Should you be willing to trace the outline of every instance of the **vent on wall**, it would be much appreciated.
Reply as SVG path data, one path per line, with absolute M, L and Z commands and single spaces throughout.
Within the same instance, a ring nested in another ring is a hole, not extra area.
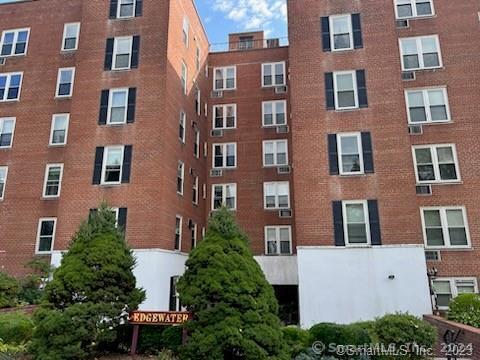
M 431 196 L 432 194 L 432 186 L 430 185 L 417 185 L 416 188 L 416 194 L 420 196 Z
M 292 210 L 290 209 L 281 209 L 283 210 L 279 210 L 279 217 L 282 218 L 291 218 L 292 216 Z
M 280 174 L 290 174 L 291 170 L 291 167 L 289 166 L 279 166 L 281 167 L 277 167 L 277 173 Z
M 213 98 L 222 98 L 223 96 L 223 91 L 212 91 L 211 96 Z
M 423 133 L 423 126 L 421 125 L 411 125 L 408 127 L 408 131 L 410 135 L 422 135 Z
M 210 176 L 213 177 L 222 177 L 223 175 L 223 170 L 216 169 L 212 169 L 210 172 Z
M 415 71 L 403 71 L 401 76 L 403 81 L 412 81 L 416 80 L 416 75 Z
M 224 135 L 224 131 L 222 130 L 212 130 L 211 132 L 211 136 L 214 137 L 222 137 Z
M 428 250 L 426 251 L 425 252 L 425 256 L 427 261 L 439 261 L 441 260 L 441 256 L 440 251 L 436 251 Z
M 280 126 L 276 127 L 276 132 L 279 134 L 284 134 L 289 132 L 289 127 L 286 125 L 282 126 Z
M 278 94 L 283 94 L 287 92 L 287 86 L 276 86 L 275 89 L 275 93 Z
M 402 29 L 409 28 L 409 20 L 404 19 L 402 20 L 396 20 L 396 28 L 398 29 Z

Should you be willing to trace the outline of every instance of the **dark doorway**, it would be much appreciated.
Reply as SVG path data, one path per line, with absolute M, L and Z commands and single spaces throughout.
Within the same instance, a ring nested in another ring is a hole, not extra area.
M 286 325 L 298 325 L 299 321 L 299 314 L 298 291 L 298 285 L 273 285 L 276 297 L 279 304 L 279 316 L 282 322 Z

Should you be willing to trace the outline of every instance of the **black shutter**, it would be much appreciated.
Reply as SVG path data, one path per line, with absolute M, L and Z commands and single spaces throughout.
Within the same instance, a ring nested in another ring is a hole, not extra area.
M 325 92 L 326 100 L 326 104 L 327 110 L 334 110 L 335 108 L 335 99 L 334 88 L 333 73 L 325 73 L 325 88 L 326 94 Z
M 98 123 L 101 125 L 105 125 L 107 121 L 108 112 L 109 98 L 109 90 L 102 90 L 101 94 L 100 107 L 99 118 Z
M 128 94 L 128 99 L 127 118 L 127 123 L 134 123 L 135 119 L 136 98 L 136 88 L 130 88 Z
M 169 306 L 169 311 L 176 311 L 176 277 L 170 277 L 170 287 Z
M 124 154 L 122 170 L 122 178 L 121 182 L 124 183 L 129 183 L 130 181 L 131 166 L 132 152 L 132 145 L 128 145 L 124 147 Z
M 118 228 L 123 231 L 127 230 L 126 229 L 127 219 L 127 208 L 119 208 L 118 215 Z
M 382 245 L 381 236 L 379 216 L 378 205 L 378 201 L 376 200 L 368 200 L 368 207 L 370 223 L 371 243 L 371 245 Z
M 323 47 L 323 51 L 328 52 L 326 51 L 331 51 L 330 29 L 329 21 L 329 17 L 322 17 L 321 20 L 322 43 Z
M 118 4 L 118 0 L 111 0 L 110 5 L 110 11 L 109 18 L 112 19 L 116 19 L 117 17 Z
M 335 134 L 328 134 L 328 149 L 329 159 L 330 175 L 339 175 L 339 163 L 338 158 L 337 139 L 337 135 Z
M 354 43 L 354 48 L 356 49 L 363 48 L 363 43 L 361 25 L 360 14 L 352 14 L 351 18 L 352 18 L 353 37 Z
M 104 149 L 104 147 L 97 147 L 96 149 L 94 167 L 92 184 L 97 185 L 101 184 L 101 177 L 103 161 Z
M 345 246 L 344 231 L 343 223 L 343 219 L 342 202 L 340 201 L 334 201 L 333 203 L 332 201 L 333 211 L 334 230 L 335 240 L 335 246 Z
M 108 38 L 107 41 L 106 46 L 106 50 L 104 68 L 107 72 L 108 71 L 112 69 L 113 58 L 114 44 L 114 38 Z
M 143 8 L 143 0 L 137 0 L 136 3 L 135 16 L 138 17 L 142 16 Z
M 135 36 L 133 37 L 132 48 L 131 67 L 132 68 L 138 68 L 139 61 L 140 41 L 140 36 Z
M 374 165 L 373 156 L 372 145 L 371 134 L 368 132 L 363 132 L 361 133 L 362 145 L 363 153 L 364 169 L 365 173 L 374 173 Z
M 364 108 L 368 107 L 368 103 L 367 90 L 366 85 L 365 70 L 357 70 L 356 72 L 358 93 L 359 105 L 360 108 Z

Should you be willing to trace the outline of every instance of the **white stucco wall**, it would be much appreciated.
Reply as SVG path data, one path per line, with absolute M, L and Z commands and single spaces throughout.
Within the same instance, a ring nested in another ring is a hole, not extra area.
M 256 256 L 255 259 L 260 265 L 269 283 L 273 285 L 298 285 L 298 273 L 297 256 Z
M 387 246 L 366 248 L 302 247 L 297 248 L 298 257 L 299 279 L 300 320 L 302 328 L 307 328 L 319 322 L 349 323 L 364 320 L 370 320 L 387 313 L 404 312 L 419 316 L 432 313 L 431 307 L 425 258 L 423 246 Z M 394 275 L 394 279 L 389 279 L 389 275 Z

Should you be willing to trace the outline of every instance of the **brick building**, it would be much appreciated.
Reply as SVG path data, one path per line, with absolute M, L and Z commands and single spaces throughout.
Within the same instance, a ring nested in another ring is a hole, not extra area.
M 397 0 L 360 2 L 349 0 L 287 0 L 289 17 L 289 46 L 278 39 L 265 39 L 262 32 L 231 34 L 222 51 L 210 51 L 208 40 L 192 0 L 151 1 L 143 0 L 59 1 L 34 0 L 0 5 L 0 216 L 0 269 L 19 276 L 25 272 L 24 264 L 34 256 L 43 256 L 56 265 L 79 223 L 104 199 L 112 206 L 138 259 L 136 274 L 140 285 L 147 289 L 146 309 L 164 310 L 178 306 L 174 280 L 182 273 L 188 252 L 201 239 L 209 213 L 224 204 L 231 208 L 251 239 L 251 248 L 280 300 L 283 320 L 308 326 L 319 321 L 346 322 L 372 318 L 387 312 L 407 311 L 421 316 L 435 308 L 444 309 L 451 297 L 462 292 L 478 292 L 480 265 L 476 248 L 480 234 L 475 175 L 477 150 L 475 116 L 480 108 L 480 69 L 479 6 L 476 0 L 464 0 L 461 4 L 439 0 Z

